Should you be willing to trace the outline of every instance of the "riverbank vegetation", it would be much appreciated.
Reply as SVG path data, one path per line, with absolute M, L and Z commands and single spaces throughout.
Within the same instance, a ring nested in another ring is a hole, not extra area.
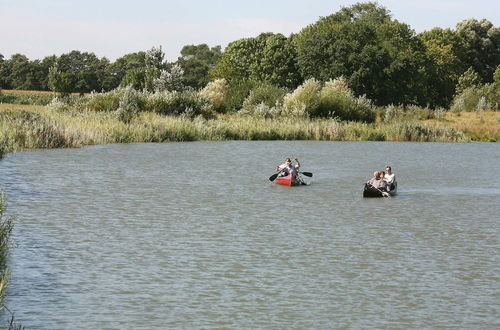
M 377 123 L 352 122 L 321 118 L 312 119 L 300 116 L 287 116 L 279 119 L 237 114 L 220 114 L 216 116 L 205 118 L 201 115 L 193 116 L 185 113 L 180 115 L 165 115 L 149 111 L 138 112 L 130 120 L 124 121 L 117 110 L 111 111 L 76 110 L 61 102 L 57 101 L 46 107 L 34 106 L 25 108 L 2 105 L 0 113 L 0 147 L 6 152 L 37 148 L 77 147 L 87 145 L 113 143 L 187 141 L 206 140 L 302 140 L 357 141 L 442 141 L 464 142 L 469 140 L 467 136 L 455 128 L 412 120 L 392 121 Z
M 7 285 L 8 275 L 7 261 L 8 253 L 8 246 L 9 242 L 10 234 L 12 230 L 13 224 L 12 218 L 5 218 L 4 213 L 6 204 L 5 203 L 4 195 L 0 192 L 0 307 L 3 306 L 3 302 L 5 295 Z

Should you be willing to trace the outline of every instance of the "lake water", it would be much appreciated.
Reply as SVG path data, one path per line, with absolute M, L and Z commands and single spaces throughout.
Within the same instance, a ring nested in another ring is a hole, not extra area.
M 478 143 L 303 142 L 231 142 L 105 145 L 75 149 L 39 150 L 8 154 L 0 163 L 0 186 L 8 197 L 8 214 L 16 216 L 11 248 L 11 276 L 6 305 L 27 329 L 93 329 L 236 328 L 257 329 L 400 328 L 500 328 L 500 259 L 499 255 L 500 187 L 500 144 Z M 374 170 L 381 169 L 391 164 L 398 180 L 398 196 L 391 198 L 362 199 L 362 186 Z M 299 157 L 303 170 L 315 173 L 308 186 L 284 187 L 267 181 L 284 157 Z M 6 324 L 11 315 L 3 313 L 2 324 Z

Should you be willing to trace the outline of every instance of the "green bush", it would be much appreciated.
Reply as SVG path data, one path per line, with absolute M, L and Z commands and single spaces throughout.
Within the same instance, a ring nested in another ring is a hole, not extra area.
M 285 114 L 303 114 L 306 116 L 310 116 L 316 113 L 319 105 L 320 100 L 319 93 L 321 89 L 321 83 L 317 80 L 313 78 L 307 80 L 301 85 L 296 88 L 292 93 L 289 93 L 284 96 L 283 106 Z
M 117 110 L 119 106 L 120 100 L 124 92 L 124 88 L 118 88 L 111 91 L 104 93 L 93 93 L 89 96 L 87 96 L 87 101 L 86 105 L 87 109 L 94 111 L 112 112 Z
M 370 100 L 364 96 L 359 97 L 355 97 L 354 93 L 348 86 L 344 78 L 342 77 L 326 82 L 319 95 L 319 104 L 314 115 L 320 117 L 337 117 L 343 120 L 354 121 L 373 122 L 375 118 L 375 114 L 373 106 Z
M 244 101 L 250 93 L 251 90 L 258 86 L 258 82 L 251 80 L 235 80 L 230 83 L 227 97 L 224 103 L 225 112 L 236 112 L 241 109 Z
M 138 95 L 139 94 L 136 90 L 129 86 L 125 88 L 123 93 L 120 99 L 119 106 L 116 112 L 119 120 L 123 122 L 128 124 L 139 112 Z
M 242 107 L 244 109 L 250 110 L 249 109 L 262 103 L 269 107 L 272 107 L 283 104 L 283 99 L 286 93 L 285 89 L 269 84 L 261 84 L 253 89 L 244 101 Z
M 200 115 L 206 118 L 211 118 L 214 114 L 212 105 L 209 100 L 201 96 L 196 91 L 183 91 L 181 92 L 176 91 L 172 92 L 163 92 L 150 95 L 146 100 L 146 104 L 144 109 L 163 115 L 185 115 L 189 117 L 194 117 Z

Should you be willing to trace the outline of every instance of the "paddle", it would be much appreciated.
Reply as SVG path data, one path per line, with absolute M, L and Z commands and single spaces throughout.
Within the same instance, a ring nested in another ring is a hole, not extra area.
M 275 180 L 281 172 L 281 171 L 277 173 L 276 173 L 269 177 L 269 179 L 271 182 Z M 309 172 L 298 172 L 306 176 L 311 177 L 313 176 L 313 173 Z
M 389 193 L 388 192 L 384 192 L 374 186 L 370 184 L 371 187 L 379 191 L 380 193 L 381 191 L 382 196 L 387 197 L 391 197 Z
M 271 182 L 275 180 L 278 176 L 280 172 L 276 173 L 269 177 L 269 179 Z

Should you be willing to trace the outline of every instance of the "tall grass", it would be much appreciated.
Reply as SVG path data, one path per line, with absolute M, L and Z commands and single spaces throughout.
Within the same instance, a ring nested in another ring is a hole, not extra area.
M 8 259 L 9 240 L 10 236 L 13 226 L 13 222 L 12 218 L 4 218 L 5 204 L 6 206 L 4 194 L 0 192 L 0 305 L 3 305 L 8 278 L 7 257 Z
M 89 111 L 62 111 L 56 107 L 49 107 L 41 111 L 18 110 L 0 111 L 0 150 L 7 152 L 25 149 L 73 147 L 96 144 L 142 142 L 161 142 L 207 140 L 290 140 L 369 141 L 447 141 L 460 142 L 468 140 L 463 133 L 455 129 L 415 122 L 396 122 L 379 125 L 355 122 L 343 122 L 333 119 L 312 119 L 300 117 L 285 117 L 278 120 L 252 116 L 226 115 L 210 119 L 199 116 L 193 118 L 188 115 L 174 116 L 166 116 L 150 112 L 142 112 L 126 123 L 119 119 L 114 113 Z

